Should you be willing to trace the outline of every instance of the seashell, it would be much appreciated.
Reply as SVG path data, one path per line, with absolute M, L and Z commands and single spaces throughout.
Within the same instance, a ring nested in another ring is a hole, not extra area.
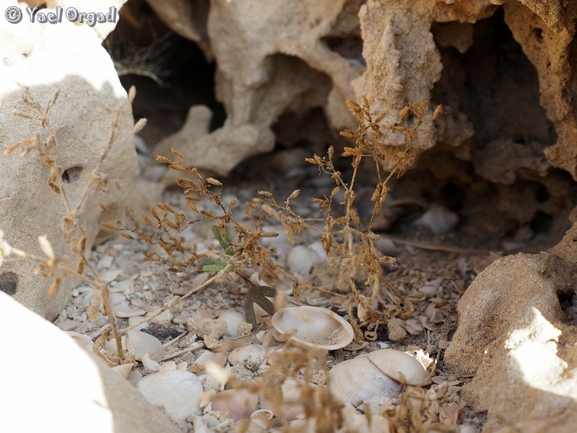
M 367 357 L 373 365 L 377 367 L 382 372 L 388 376 L 398 381 L 409 385 L 418 386 L 424 386 L 432 383 L 429 373 L 418 360 L 408 354 L 392 349 L 382 349 L 369 353 Z
M 159 371 L 160 364 L 157 362 L 151 359 L 148 353 L 144 353 L 142 356 L 141 361 L 145 370 L 150 372 L 154 372 Z
M 262 345 L 256 344 L 251 344 L 243 346 L 233 349 L 228 356 L 228 360 L 231 365 L 234 365 L 240 362 L 244 363 L 248 362 L 256 364 L 262 364 L 265 358 L 268 353 L 268 348 Z
M 293 339 L 306 345 L 327 350 L 335 350 L 346 346 L 351 343 L 354 337 L 354 332 L 352 327 L 347 321 L 337 314 L 330 310 L 325 308 L 308 306 L 299 306 L 297 307 L 283 308 L 273 315 L 272 320 L 272 325 L 278 332 L 282 333 L 295 332 L 292 336 Z
M 162 405 L 169 416 L 176 422 L 182 422 L 189 416 L 194 415 L 200 408 L 200 402 L 203 389 L 201 382 L 195 375 L 189 372 L 175 370 L 169 371 L 154 373 L 144 377 L 136 383 L 136 387 L 152 405 Z
M 227 324 L 225 333 L 232 337 L 237 337 L 239 332 L 239 328 L 240 324 L 244 322 L 245 318 L 244 314 L 236 311 L 231 310 L 227 310 L 220 313 L 218 320 L 224 321 Z
M 314 263 L 322 261 L 317 253 L 311 249 L 301 245 L 292 248 L 287 258 L 287 265 L 291 271 L 300 275 L 301 276 L 305 276 L 309 274 L 314 264 Z
M 269 423 L 273 416 L 273 412 L 269 410 L 264 409 L 260 409 L 253 412 L 250 416 L 251 424 L 255 424 L 258 427 L 264 430 L 269 427 Z
M 135 352 L 135 356 L 136 360 L 140 360 L 145 353 L 148 353 L 151 359 L 160 363 L 164 355 L 164 349 L 160 340 L 153 336 L 138 330 L 132 330 L 127 332 L 130 345 L 132 346 Z
M 127 332 L 130 346 L 133 348 L 136 360 L 141 361 L 144 354 L 148 353 L 150 358 L 154 361 L 160 362 L 164 354 L 164 349 L 161 342 L 153 336 L 135 329 Z M 104 349 L 110 352 L 116 352 L 116 344 L 114 340 L 110 340 L 104 345 Z M 123 347 L 126 347 L 126 338 L 122 336 Z
M 144 310 L 125 303 L 121 303 L 113 307 L 115 316 L 121 318 L 127 318 L 137 316 L 142 316 L 147 312 Z
M 223 367 L 226 361 L 226 356 L 222 353 L 215 353 L 208 350 L 205 350 L 194 362 L 193 366 L 200 367 L 200 371 L 196 374 L 200 375 L 205 374 L 205 370 L 208 365 L 212 363 L 220 367 Z
M 258 395 L 250 393 L 249 391 L 240 389 L 229 389 L 216 394 L 212 400 L 212 410 L 217 411 L 223 411 L 228 413 L 232 419 L 236 421 L 247 418 L 258 408 Z
M 329 373 L 329 387 L 334 396 L 346 403 L 349 403 L 355 406 L 374 397 L 380 396 L 390 398 L 395 397 L 401 393 L 402 385 L 398 382 L 382 372 L 369 360 L 368 356 L 360 356 L 356 358 L 342 362 L 336 365 Z
M 429 210 L 413 223 L 416 223 L 414 224 L 428 227 L 433 231 L 436 236 L 450 233 L 455 228 L 459 221 L 459 218 L 457 214 L 441 205 L 432 203 Z

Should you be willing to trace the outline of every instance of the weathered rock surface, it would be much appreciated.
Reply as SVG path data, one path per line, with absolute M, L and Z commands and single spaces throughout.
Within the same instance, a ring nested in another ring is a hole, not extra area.
M 43 110 L 59 88 L 60 94 L 48 114 L 50 128 L 54 131 L 56 143 L 56 164 L 60 167 L 66 195 L 73 210 L 99 161 L 113 127 L 116 135 L 97 173 L 106 183 L 107 194 L 92 186 L 77 216 L 87 236 L 86 251 L 90 249 L 101 232 L 101 222 L 115 223 L 125 208 L 119 204 L 130 190 L 130 183 L 138 171 L 131 131 L 133 126 L 132 112 L 109 55 L 101 46 L 101 40 L 91 27 L 76 25 L 65 19 L 54 25 L 31 22 L 23 9 L 24 18 L 17 24 L 11 24 L 5 19 L 0 20 L 0 77 L 0 154 L 11 145 L 39 136 L 42 141 L 49 136 L 39 117 L 22 99 L 23 86 L 29 87 L 30 95 Z M 43 257 L 37 238 L 45 234 L 57 255 L 70 255 L 69 246 L 62 236 L 61 221 L 65 212 L 61 197 L 50 190 L 48 183 L 50 171 L 34 150 L 21 157 L 19 149 L 10 155 L 0 157 L 0 227 L 9 243 L 22 250 Z M 19 301 L 44 317 L 53 319 L 69 299 L 71 281 L 65 280 L 57 296 L 50 300 L 46 294 L 52 281 L 34 275 L 35 262 L 21 260 L 10 257 L 0 269 L 0 290 L 13 295 Z M 33 118 L 16 117 L 12 114 L 13 109 L 25 113 Z M 101 202 L 114 212 L 107 216 L 100 207 Z M 109 2 L 101 9 L 106 11 L 114 3 Z M 4 6 L 19 4 L 13 0 Z M 118 120 L 112 123 L 118 109 Z
M 568 323 L 559 301 L 559 297 L 568 299 L 575 291 L 576 255 L 574 241 L 577 237 L 577 228 L 573 228 L 559 245 L 550 251 L 536 255 L 520 254 L 499 259 L 479 274 L 458 303 L 459 327 L 445 355 L 445 365 L 459 374 L 475 374 L 474 380 L 463 389 L 463 396 L 474 404 L 475 410 L 489 412 L 483 432 L 507 431 L 507 424 L 526 431 L 573 432 L 577 421 L 577 328 Z
M 5 348 L 4 356 L 0 357 L 0 369 L 4 372 L 0 402 L 3 408 L 3 414 L 0 418 L 0 431 L 10 432 L 23 431 L 58 431 L 64 433 L 87 431 L 102 433 L 179 433 L 166 415 L 149 403 L 141 393 L 119 374 L 115 372 L 94 355 L 84 350 L 69 336 L 52 324 L 27 309 L 5 294 L 0 292 L 0 338 Z

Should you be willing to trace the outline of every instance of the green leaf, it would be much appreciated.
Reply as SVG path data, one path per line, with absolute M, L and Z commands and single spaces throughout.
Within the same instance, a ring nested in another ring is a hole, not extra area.
M 271 316 L 275 314 L 278 310 L 275 304 L 266 297 L 270 297 L 274 298 L 278 293 L 277 289 L 267 286 L 250 286 L 245 299 L 245 309 L 246 321 L 253 326 L 253 331 L 255 331 L 257 326 L 256 319 L 256 314 L 254 310 L 254 305 L 255 303 Z
M 213 225 L 212 230 L 215 236 L 225 251 L 226 254 L 230 256 L 234 256 L 234 250 L 226 233 L 224 229 L 221 230 L 217 225 Z
M 206 257 L 201 260 L 200 264 L 202 265 L 202 270 L 206 272 L 217 272 L 225 269 L 227 265 L 227 263 L 225 262 Z M 230 267 L 229 271 L 233 271 L 235 269 Z

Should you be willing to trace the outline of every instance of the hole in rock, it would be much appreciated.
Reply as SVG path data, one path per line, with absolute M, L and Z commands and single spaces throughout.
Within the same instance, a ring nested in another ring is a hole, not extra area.
M 329 49 L 339 54 L 346 59 L 347 59 L 352 66 L 363 68 L 366 67 L 366 63 L 363 57 L 362 53 L 363 41 L 361 37 L 352 35 L 354 36 L 340 37 L 332 37 L 322 38 L 321 40 L 325 42 Z
M 553 224 L 554 220 L 552 216 L 541 211 L 537 211 L 534 216 L 530 223 L 531 229 L 537 234 L 544 233 L 548 233 L 551 228 Z
M 18 277 L 15 273 L 11 272 L 5 272 L 0 274 L 0 291 L 4 292 L 10 296 L 12 296 L 16 294 L 18 283 Z
M 445 205 L 467 216 L 467 221 L 479 231 L 501 237 L 511 230 L 511 224 L 517 226 L 529 223 L 536 233 L 547 233 L 561 219 L 566 219 L 567 206 L 573 193 L 563 179 L 558 179 L 561 187 L 551 190 L 550 185 L 558 185 L 550 179 L 563 177 L 563 173 L 552 171 L 543 178 L 542 164 L 546 164 L 543 151 L 557 141 L 556 131 L 540 102 L 539 80 L 536 68 L 531 63 L 505 23 L 503 10 L 499 8 L 492 16 L 474 23 L 471 30 L 470 24 L 451 23 L 450 28 L 436 23 L 431 27 L 444 68 L 432 91 L 432 100 L 445 106 L 445 121 L 458 128 L 470 122 L 475 130 L 472 137 L 463 141 L 461 147 L 464 156 L 449 162 L 450 158 L 438 156 L 442 153 L 453 153 L 456 143 L 450 141 L 441 144 L 434 156 L 418 160 L 418 169 L 433 172 L 432 178 L 423 177 L 423 181 L 431 181 L 427 188 L 437 200 L 445 200 Z M 499 179 L 494 173 L 515 173 L 514 184 L 507 184 L 505 178 Z M 539 185 L 527 196 L 524 186 L 528 181 Z M 546 201 L 547 213 L 541 211 Z
M 147 124 L 139 134 L 150 147 L 167 136 L 178 131 L 184 124 L 190 107 L 197 105 L 207 105 L 213 112 L 210 128 L 211 131 L 223 125 L 226 117 L 224 107 L 216 100 L 214 76 L 215 72 L 215 62 L 207 60 L 203 52 L 196 42 L 184 38 L 171 31 L 145 2 L 132 0 L 124 6 L 129 6 L 131 19 L 121 17 L 116 28 L 103 43 L 113 59 L 123 87 L 127 90 L 134 85 L 137 91 L 133 106 L 134 119 L 147 118 Z
M 540 28 L 537 28 L 533 29 L 533 34 L 538 42 L 541 43 L 543 42 L 543 30 Z
M 62 174 L 62 181 L 65 183 L 72 183 L 76 182 L 79 178 L 83 168 L 78 166 L 77 166 L 66 169 Z

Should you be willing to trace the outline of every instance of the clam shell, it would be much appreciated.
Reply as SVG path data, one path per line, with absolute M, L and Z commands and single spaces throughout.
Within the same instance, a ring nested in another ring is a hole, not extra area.
M 300 306 L 298 307 L 284 308 L 279 310 L 272 318 L 272 325 L 279 333 L 286 333 L 296 331 L 291 338 L 306 345 L 327 350 L 335 350 L 346 346 L 351 343 L 354 337 L 354 332 L 352 326 L 344 319 L 332 311 L 325 308 L 306 306 Z
M 342 362 L 335 366 L 329 373 L 329 387 L 334 396 L 344 402 L 349 403 L 355 406 L 374 397 L 381 396 L 392 398 L 400 394 L 403 385 L 381 372 L 366 356 L 361 356 L 354 359 Z
M 369 353 L 368 358 L 371 363 L 386 375 L 400 382 L 415 386 L 424 386 L 432 383 L 429 373 L 422 365 L 422 364 L 413 357 L 403 352 L 391 349 L 382 349 Z
M 249 391 L 240 389 L 230 389 L 217 393 L 212 400 L 212 410 L 217 411 L 223 411 L 228 413 L 232 419 L 236 421 L 247 418 L 258 408 L 258 395 L 250 393 Z

